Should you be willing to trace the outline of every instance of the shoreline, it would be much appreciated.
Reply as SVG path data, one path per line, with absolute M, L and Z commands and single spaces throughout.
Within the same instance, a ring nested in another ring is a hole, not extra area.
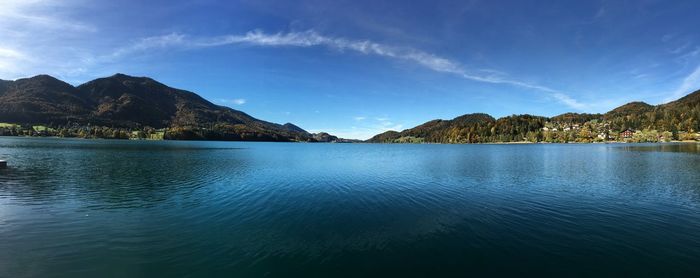
M 505 142 L 466 143 L 440 143 L 424 142 L 414 143 L 408 142 L 404 143 L 384 142 L 318 142 L 296 141 L 245 141 L 241 140 L 237 141 L 231 140 L 194 140 L 150 139 L 136 139 L 132 138 L 128 139 L 108 138 L 94 138 L 72 137 L 48 136 L 14 136 L 0 135 L 0 138 L 37 138 L 60 139 L 89 140 L 93 140 L 98 141 L 103 140 L 126 141 L 144 141 L 148 142 L 161 141 L 184 142 L 257 142 L 280 143 L 311 143 L 315 144 L 319 143 L 348 144 L 379 144 L 396 145 L 407 144 L 411 145 L 432 144 L 457 145 L 520 145 L 543 144 L 620 144 L 675 144 L 682 143 L 686 144 L 691 143 L 700 144 L 700 141 L 688 140 L 676 140 L 656 142 L 623 142 L 617 141 L 595 142 L 533 142 L 527 141 Z

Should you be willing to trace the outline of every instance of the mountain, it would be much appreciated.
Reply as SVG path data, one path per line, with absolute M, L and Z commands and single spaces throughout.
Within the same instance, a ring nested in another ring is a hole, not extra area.
M 12 81 L 0 81 L 0 122 L 27 124 L 42 124 L 52 126 L 87 125 L 134 129 L 150 127 L 156 129 L 168 128 L 171 139 L 257 140 L 266 141 L 313 141 L 312 135 L 291 123 L 281 125 L 257 119 L 243 112 L 227 107 L 216 105 L 192 92 L 173 88 L 147 77 L 135 77 L 122 74 L 117 74 L 112 76 L 91 81 L 76 87 L 47 75 L 43 75 Z
M 144 77 L 134 77 L 121 74 L 117 74 L 110 77 L 93 80 L 77 87 L 82 96 L 86 98 L 93 106 L 92 115 L 97 119 L 101 119 L 108 124 L 115 124 L 121 126 L 150 126 L 155 128 L 192 126 L 197 127 L 205 127 L 218 123 L 230 125 L 237 125 L 241 124 L 253 129 L 266 130 L 278 132 L 289 132 L 305 134 L 305 131 L 290 130 L 280 125 L 259 120 L 254 118 L 243 112 L 226 107 L 213 104 L 193 92 L 171 88 L 150 78 Z
M 556 142 L 589 142 L 599 140 L 617 139 L 619 132 L 628 129 L 648 131 L 656 136 L 644 137 L 670 139 L 668 135 L 662 137 L 661 132 L 669 132 L 674 139 L 683 139 L 694 138 L 692 134 L 700 130 L 700 91 L 696 91 L 678 100 L 669 103 L 654 106 L 643 102 L 632 102 L 616 108 L 604 114 L 566 113 L 551 118 L 531 115 L 514 115 L 496 119 L 486 114 L 468 114 L 449 120 L 432 120 L 418 126 L 401 131 L 387 131 L 371 138 L 366 142 L 387 143 L 470 143 L 539 141 Z
M 388 131 L 370 138 L 367 142 L 422 142 L 451 143 L 456 142 L 458 136 L 461 140 L 465 135 L 468 141 L 469 134 L 453 134 L 457 130 L 461 131 L 463 130 L 472 131 L 479 130 L 488 125 L 496 121 L 492 116 L 482 113 L 475 113 L 457 117 L 451 120 L 443 120 L 439 119 L 430 121 L 416 127 L 399 132 L 393 131 Z
M 651 105 L 644 102 L 631 102 L 616 108 L 608 112 L 603 115 L 607 118 L 611 118 L 620 116 L 624 116 L 632 114 L 642 114 L 650 111 L 654 109 L 654 106 Z
M 378 134 L 367 140 L 365 141 L 372 143 L 392 143 L 396 141 L 398 139 L 402 137 L 401 132 L 391 130 Z
M 296 132 L 304 133 L 308 133 L 307 131 L 291 123 L 287 123 L 283 125 L 283 129 L 284 128 L 289 131 Z
M 557 122 L 574 123 L 581 124 L 579 123 L 584 123 L 590 121 L 594 119 L 598 119 L 603 118 L 601 114 L 576 113 L 573 113 L 569 112 L 571 113 L 566 113 L 552 117 L 551 120 Z
M 25 133 L 0 127 L 0 135 L 33 135 L 37 133 L 30 125 L 45 125 L 55 131 L 53 135 L 116 138 L 131 138 L 136 131 L 140 138 L 265 141 L 354 142 L 325 133 L 312 134 L 291 123 L 282 125 L 257 119 L 241 111 L 214 104 L 192 92 L 170 87 L 148 77 L 135 77 L 121 74 L 94 80 L 76 87 L 48 75 L 43 75 L 11 81 L 0 79 L 0 123 L 11 123 L 29 126 Z M 531 115 L 514 115 L 496 119 L 489 115 L 481 113 L 468 114 L 449 120 L 432 120 L 413 128 L 400 131 L 388 131 L 370 138 L 367 142 L 399 142 L 469 143 L 529 141 L 566 142 L 574 141 L 585 142 L 606 138 L 614 138 L 620 131 L 628 129 L 670 133 L 658 138 L 688 139 L 700 130 L 700 90 L 674 101 L 656 106 L 641 102 L 631 102 L 603 114 L 567 113 L 549 118 Z
M 662 106 L 670 108 L 676 108 L 674 109 L 685 107 L 691 107 L 696 106 L 699 102 L 700 104 L 700 90 L 698 90 L 675 101 L 662 105 Z
M 19 79 L 15 81 L 3 81 L 0 86 L 0 122 L 21 123 L 63 123 L 69 121 L 75 121 L 89 116 L 91 106 L 87 100 L 83 98 L 78 89 L 69 84 L 47 75 L 40 75 L 30 78 Z

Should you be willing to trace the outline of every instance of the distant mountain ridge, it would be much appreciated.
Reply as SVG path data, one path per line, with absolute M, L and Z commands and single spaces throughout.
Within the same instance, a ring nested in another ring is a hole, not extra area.
M 104 131 L 96 131 L 89 126 L 109 127 L 113 137 L 106 138 L 132 138 L 126 133 L 140 131 L 146 132 L 145 139 L 157 133 L 154 129 L 165 129 L 155 137 L 170 139 L 266 141 L 349 142 L 355 142 L 324 133 L 312 134 L 292 123 L 278 124 L 257 119 L 241 111 L 211 103 L 193 92 L 173 88 L 147 77 L 136 77 L 123 74 L 116 74 L 112 76 L 93 80 L 76 87 L 48 75 L 39 75 L 14 81 L 0 80 L 0 123 L 30 125 L 44 125 L 63 128 L 56 136 L 73 136 L 100 137 Z M 596 136 L 604 141 L 614 137 L 622 130 L 650 130 L 649 138 L 657 137 L 667 139 L 671 136 L 660 132 L 668 132 L 676 139 L 691 138 L 688 134 L 700 132 L 700 90 L 666 104 L 652 105 L 642 102 L 632 102 L 616 108 L 604 114 L 566 113 L 551 118 L 531 115 L 514 115 L 496 119 L 485 113 L 466 114 L 450 120 L 433 120 L 412 128 L 401 131 L 388 131 L 371 137 L 367 142 L 396 142 L 473 143 L 527 141 L 568 142 L 573 141 L 587 142 L 597 140 Z M 0 134 L 33 135 L 32 131 L 21 133 L 4 129 Z
M 281 126 L 287 130 L 295 132 L 307 133 L 307 131 L 291 123 L 285 123 L 285 124 Z
M 551 118 L 531 115 L 514 115 L 496 119 L 484 113 L 467 114 L 450 120 L 432 120 L 412 128 L 401 131 L 389 131 L 375 135 L 366 142 L 389 143 L 423 142 L 434 143 L 475 143 L 531 141 L 566 142 L 575 141 L 586 142 L 600 140 L 620 139 L 615 137 L 621 131 L 629 129 L 636 130 L 651 130 L 659 132 L 657 138 L 669 139 L 659 133 L 664 131 L 673 134 L 674 139 L 689 138 L 688 134 L 700 131 L 700 89 L 675 101 L 654 106 L 643 102 L 632 102 L 616 108 L 604 114 L 566 113 Z
M 90 125 L 129 128 L 151 127 L 157 129 L 166 128 L 197 131 L 202 140 L 213 135 L 217 139 L 279 141 L 313 141 L 313 135 L 301 128 L 290 123 L 282 125 L 257 119 L 241 111 L 211 103 L 193 92 L 169 87 L 148 77 L 136 77 L 123 74 L 116 74 L 112 76 L 93 80 L 76 87 L 48 75 L 42 75 L 10 81 L 0 80 L 0 122 L 27 124 L 44 124 L 52 126 L 75 125 Z M 215 130 L 220 134 L 211 134 L 211 130 Z M 203 132 L 205 128 L 208 133 Z

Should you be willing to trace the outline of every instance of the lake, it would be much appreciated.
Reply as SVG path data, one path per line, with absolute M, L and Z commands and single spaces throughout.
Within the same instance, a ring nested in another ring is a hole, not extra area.
M 369 277 L 495 276 L 700 276 L 700 144 L 640 144 L 424 145 L 143 141 L 127 141 L 0 137 L 0 159 L 8 159 L 8 168 L 0 170 L 0 277 Z

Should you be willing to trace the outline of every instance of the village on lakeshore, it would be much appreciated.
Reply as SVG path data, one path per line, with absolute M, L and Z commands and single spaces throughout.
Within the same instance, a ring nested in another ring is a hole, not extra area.
M 542 137 L 545 142 L 561 141 L 570 142 L 660 142 L 683 141 L 700 141 L 700 132 L 686 131 L 679 131 L 675 134 L 669 131 L 661 131 L 646 129 L 637 130 L 632 128 L 626 128 L 620 131 L 612 129 L 609 123 L 602 123 L 595 120 L 582 124 L 568 124 L 546 123 L 545 127 L 541 128 Z

